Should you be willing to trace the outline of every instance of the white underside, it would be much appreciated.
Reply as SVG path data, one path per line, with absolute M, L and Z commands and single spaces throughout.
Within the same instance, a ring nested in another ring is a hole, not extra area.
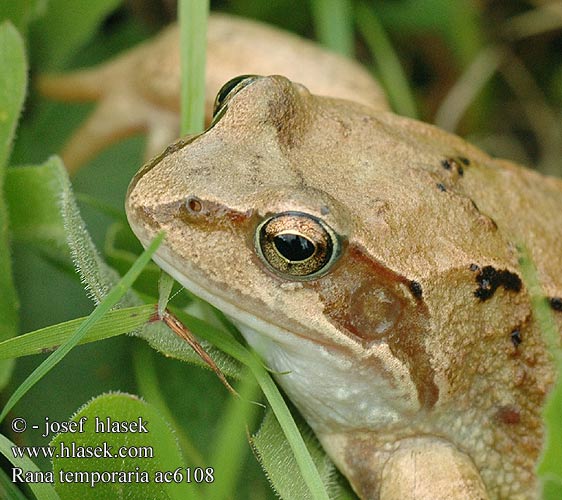
M 375 429 L 379 426 L 397 421 L 400 414 L 395 398 L 388 399 L 388 385 L 379 374 L 374 373 L 371 366 L 366 366 L 345 355 L 339 350 L 328 348 L 308 339 L 304 339 L 241 309 L 188 278 L 157 254 L 154 259 L 158 265 L 191 292 L 219 309 L 237 325 L 246 340 L 262 357 L 281 385 L 314 429 L 320 432 L 332 432 L 347 429 Z

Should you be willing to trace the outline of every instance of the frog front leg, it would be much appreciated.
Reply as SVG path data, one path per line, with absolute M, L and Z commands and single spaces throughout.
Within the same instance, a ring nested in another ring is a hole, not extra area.
M 453 445 L 443 440 L 431 437 L 403 440 L 396 451 L 392 454 L 383 467 L 380 486 L 380 500 L 400 500 L 404 499 L 429 500 L 483 500 L 488 498 L 485 487 L 476 467 L 470 457 L 460 451 Z

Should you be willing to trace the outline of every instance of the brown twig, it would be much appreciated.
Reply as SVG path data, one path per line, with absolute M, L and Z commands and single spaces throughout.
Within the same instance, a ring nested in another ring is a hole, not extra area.
M 230 384 L 220 369 L 210 355 L 206 352 L 192 332 L 172 313 L 167 309 L 165 309 L 161 317 L 158 313 L 158 308 L 148 321 L 150 322 L 163 321 L 177 336 L 186 341 L 195 352 L 210 368 L 217 376 L 226 388 L 235 396 L 239 396 L 239 395 Z

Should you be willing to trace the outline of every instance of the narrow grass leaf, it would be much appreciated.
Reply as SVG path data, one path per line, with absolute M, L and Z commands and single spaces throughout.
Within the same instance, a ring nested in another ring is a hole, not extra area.
M 47 373 L 62 360 L 71 349 L 80 342 L 87 332 L 117 303 L 130 288 L 137 277 L 145 266 L 149 261 L 163 239 L 162 233 L 155 238 L 127 273 L 107 295 L 105 298 L 86 320 L 79 327 L 69 340 L 62 345 L 41 364 L 32 373 L 16 390 L 6 404 L 0 416 L 1 422 L 7 414 L 22 397 Z
M 352 57 L 354 50 L 354 38 L 353 23 L 352 4 L 351 0 L 312 0 L 311 4 L 314 24 L 317 37 L 321 43 L 331 50 L 347 57 Z
M 329 500 L 326 486 L 310 454 L 303 438 L 279 390 L 259 360 L 254 356 L 249 367 L 256 378 L 274 413 L 293 453 L 304 481 L 309 490 L 311 499 L 318 500 Z
M 0 198 L 0 341 L 17 335 L 18 325 L 18 301 L 15 290 L 12 273 L 8 214 L 4 196 L 5 167 L 9 156 L 17 124 L 26 94 L 27 76 L 27 66 L 24 47 L 22 38 L 10 22 L 5 22 L 0 25 Z M 8 383 L 13 367 L 13 361 L 0 362 L 0 390 Z
M 47 327 L 12 338 L 0 343 L 0 359 L 14 358 L 53 351 L 70 338 L 76 330 L 88 317 L 82 317 Z M 138 328 L 149 321 L 155 310 L 154 303 L 141 306 L 110 311 L 99 320 L 84 336 L 78 344 L 83 344 L 101 340 L 127 333 Z
M 236 388 L 240 397 L 231 397 L 218 425 L 210 461 L 217 471 L 223 471 L 209 490 L 213 499 L 220 500 L 230 499 L 237 486 L 242 480 L 243 469 L 249 450 L 246 432 L 246 428 L 251 428 L 259 408 L 253 401 L 260 397 L 260 390 L 255 378 L 246 370 Z
M 179 0 L 180 42 L 181 76 L 181 131 L 182 135 L 202 132 L 204 127 L 205 109 L 205 74 L 207 35 L 207 20 L 209 8 L 209 0 Z
M 496 47 L 487 47 L 478 54 L 449 91 L 447 95 L 443 100 L 435 116 L 434 123 L 438 126 L 449 131 L 455 131 L 462 117 L 474 100 L 498 69 L 504 57 L 504 55 L 500 49 Z
M 0 434 L 0 453 L 15 467 L 22 469 L 22 471 L 39 472 L 39 470 L 35 464 L 27 457 L 19 458 L 13 458 L 12 448 L 17 446 L 3 435 Z M 40 500 L 61 500 L 53 487 L 50 483 L 42 482 L 38 482 L 36 483 L 30 483 L 29 486 L 35 495 Z
M 162 270 L 161 269 L 158 285 L 159 290 L 158 309 L 158 316 L 162 317 L 167 306 L 174 283 L 174 279 L 172 277 Z
M 21 490 L 19 489 L 12 480 L 3 469 L 0 468 L 0 498 L 12 500 L 28 500 Z
M 418 116 L 415 101 L 398 56 L 393 47 L 381 24 L 375 14 L 372 7 L 362 0 L 356 7 L 356 20 L 359 30 L 371 53 L 376 65 L 378 75 L 385 89 L 394 110 L 399 114 L 414 118 Z
M 279 390 L 260 360 L 253 354 L 235 340 L 233 336 L 212 326 L 197 318 L 192 317 L 180 311 L 173 310 L 180 320 L 195 334 L 207 340 L 249 368 L 256 379 L 276 416 L 289 444 L 305 482 L 311 493 L 311 498 L 316 500 L 329 498 L 324 485 L 292 416 Z
M 545 489 L 544 496 L 547 500 L 562 498 L 562 456 L 560 452 L 562 448 L 562 429 L 560 425 L 560 421 L 562 414 L 562 352 L 560 336 L 549 304 L 541 287 L 536 268 L 526 248 L 519 246 L 520 266 L 524 282 L 530 293 L 533 315 L 537 320 L 545 343 L 550 352 L 558 371 L 557 380 L 543 410 L 543 414 L 546 430 L 545 434 L 546 438 L 541 459 L 537 467 L 537 471 Z

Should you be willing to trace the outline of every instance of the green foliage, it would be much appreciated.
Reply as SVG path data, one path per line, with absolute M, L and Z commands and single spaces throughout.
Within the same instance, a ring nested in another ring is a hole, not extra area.
M 18 303 L 12 277 L 11 252 L 9 246 L 9 223 L 4 194 L 4 184 L 6 164 L 9 156 L 15 131 L 25 96 L 27 79 L 26 75 L 27 69 L 23 41 L 13 25 L 8 22 L 3 22 L 0 26 L 0 341 L 9 338 L 17 334 L 18 326 L 18 317 L 17 313 Z M 0 365 L 0 389 L 4 388 L 10 376 L 14 364 L 10 361 L 2 361 Z
M 14 467 L 18 467 L 25 471 L 35 472 L 39 471 L 38 467 L 34 464 L 32 460 L 27 457 L 19 458 L 14 458 L 12 452 L 12 448 L 16 445 L 4 436 L 0 434 L 0 453 L 11 462 Z M 39 500 L 59 500 L 60 498 L 54 489 L 51 484 L 38 482 L 38 483 L 29 484 L 31 489 Z
M 128 498 L 150 498 L 156 500 L 182 500 L 186 498 L 198 499 L 197 484 L 185 482 L 186 466 L 171 428 L 154 407 L 132 395 L 116 393 L 102 395 L 89 402 L 72 417 L 72 421 L 78 422 L 85 417 L 83 434 L 58 434 L 50 444 L 58 450 L 74 446 L 78 447 L 103 450 L 106 442 L 105 453 L 115 456 L 98 459 L 61 456 L 53 459 L 53 469 L 55 473 L 55 488 L 62 500 L 73 500 L 77 498 L 88 500 L 97 500 L 101 498 L 123 499 Z M 139 425 L 140 432 L 119 432 L 115 433 L 99 432 L 101 427 L 96 427 L 96 420 L 107 428 L 108 419 L 112 422 L 133 422 Z M 112 472 L 132 472 L 131 479 L 104 481 L 95 474 L 101 471 Z M 60 481 L 60 477 L 75 472 L 84 472 L 92 474 L 89 478 L 91 482 Z M 171 478 L 176 471 L 176 481 L 157 483 L 158 472 L 171 472 Z M 132 460 L 126 460 L 127 456 L 121 457 L 118 453 L 133 453 Z M 147 482 L 140 480 L 142 472 L 146 472 Z
M 25 33 L 30 22 L 38 18 L 45 13 L 48 0 L 3 0 L 0 4 L 0 21 L 6 20 L 10 20 L 15 27 L 22 33 Z
M 311 5 L 316 34 L 319 41 L 328 48 L 347 57 L 353 57 L 354 50 L 353 15 L 353 8 L 351 0 L 311 0 Z
M 91 38 L 105 17 L 120 4 L 122 0 L 49 0 L 45 14 L 31 26 L 32 42 L 33 47 L 41 48 L 41 58 L 40 62 L 43 70 L 57 68 L 68 62 L 69 58 L 87 41 Z
M 252 444 L 262 465 L 267 472 L 269 481 L 281 498 L 308 499 L 315 498 L 311 495 L 301 471 L 297 468 L 292 456 L 291 450 L 281 431 L 278 421 L 270 410 L 265 416 L 259 430 L 252 438 Z M 305 440 L 306 445 L 321 476 L 323 484 L 327 485 L 329 498 L 340 498 L 339 486 L 334 482 L 335 468 L 306 424 L 300 421 L 300 430 Z
M 152 242 L 147 249 L 137 260 L 131 268 L 115 285 L 106 295 L 89 317 L 81 323 L 72 336 L 67 340 L 47 359 L 40 365 L 34 371 L 15 391 L 6 404 L 0 416 L 0 422 L 4 419 L 7 414 L 23 396 L 57 364 L 67 355 L 70 350 L 83 340 L 85 336 L 99 320 L 103 318 L 123 297 L 127 293 L 138 276 L 144 267 L 150 260 L 163 239 L 163 234 L 159 234 Z
M 62 172 L 59 158 L 53 157 L 43 165 L 12 168 L 7 171 L 5 190 L 6 200 L 10 216 L 10 227 L 13 240 L 28 245 L 33 245 L 43 250 L 48 249 L 51 254 L 59 254 L 60 258 L 70 259 L 67 247 L 63 221 L 59 205 L 59 199 L 62 188 Z M 67 253 L 62 257 L 59 252 Z
M 205 112 L 204 108 L 205 98 L 205 72 L 207 29 L 206 29 L 209 6 L 208 0 L 179 0 L 181 68 L 181 135 L 200 133 L 204 127 Z

